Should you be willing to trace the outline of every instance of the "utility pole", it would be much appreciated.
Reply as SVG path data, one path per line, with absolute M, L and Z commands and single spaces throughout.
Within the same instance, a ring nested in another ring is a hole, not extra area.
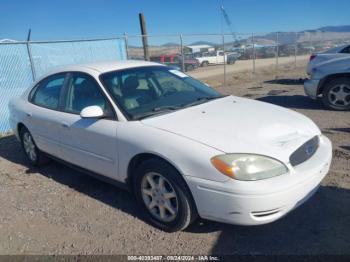
M 183 37 L 181 33 L 180 36 L 180 40 L 181 56 L 181 68 L 184 73 L 186 71 L 185 64 L 184 48 L 183 47 Z
M 124 41 L 126 52 L 126 59 L 129 59 L 129 55 L 128 52 L 129 54 L 128 47 L 128 38 L 126 32 L 124 32 Z
M 141 30 L 142 38 L 143 45 L 144 55 L 145 60 L 149 61 L 150 60 L 148 46 L 147 32 L 146 27 L 145 19 L 143 13 L 139 13 L 140 26 Z
M 279 34 L 280 33 L 276 32 L 276 50 L 275 50 L 276 52 L 275 57 L 276 61 L 275 68 L 275 79 L 278 79 L 279 59 Z

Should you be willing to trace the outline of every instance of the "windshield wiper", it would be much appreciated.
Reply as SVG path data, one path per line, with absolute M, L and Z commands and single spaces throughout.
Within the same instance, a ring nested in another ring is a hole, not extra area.
M 190 107 L 193 106 L 204 103 L 208 101 L 218 99 L 226 96 L 228 95 L 221 95 L 223 96 L 211 97 L 202 97 L 198 98 L 194 101 L 190 103 L 186 104 L 182 104 L 181 106 L 163 106 L 155 107 L 151 110 L 147 112 L 142 113 L 132 116 L 132 119 L 135 120 L 141 120 L 145 118 L 174 111 L 184 108 Z
M 206 102 L 212 100 L 218 99 L 227 96 L 221 95 L 223 96 L 213 97 L 201 97 L 196 99 L 195 101 L 188 104 L 184 104 L 183 106 L 184 108 L 193 106 L 201 104 Z
M 182 107 L 172 106 L 159 106 L 161 107 L 156 107 L 154 108 L 150 111 L 138 114 L 132 117 L 132 118 L 136 120 L 140 120 L 148 117 L 173 111 L 180 109 Z

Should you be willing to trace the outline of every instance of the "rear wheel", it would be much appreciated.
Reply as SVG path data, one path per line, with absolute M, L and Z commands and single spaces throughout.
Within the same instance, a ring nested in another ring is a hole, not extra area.
M 203 61 L 201 65 L 203 67 L 207 67 L 209 64 L 209 62 L 207 61 Z
M 26 127 L 22 127 L 20 131 L 20 135 L 21 141 L 22 146 L 27 158 L 32 165 L 37 166 L 41 166 L 47 163 L 49 160 L 45 154 L 39 150 L 35 143 L 33 138 L 29 131 Z
M 349 110 L 350 108 L 350 80 L 349 78 L 341 77 L 343 78 L 338 78 L 331 81 L 327 83 L 325 87 L 324 86 L 322 101 L 327 108 L 335 110 Z
M 147 217 L 151 224 L 165 231 L 172 232 L 181 230 L 187 227 L 197 216 L 197 212 L 190 193 L 185 183 L 177 170 L 167 163 L 157 159 L 152 159 L 144 162 L 137 168 L 137 172 L 134 181 L 134 187 L 137 199 L 140 206 L 147 215 Z

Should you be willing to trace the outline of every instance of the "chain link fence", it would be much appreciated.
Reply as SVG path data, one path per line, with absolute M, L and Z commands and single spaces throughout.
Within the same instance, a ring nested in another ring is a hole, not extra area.
M 244 81 L 255 81 L 256 83 L 288 77 L 297 79 L 306 77 L 305 69 L 311 53 L 324 51 L 330 48 L 350 43 L 350 33 L 320 32 L 293 32 L 279 33 L 250 33 L 228 34 L 188 34 L 166 35 L 148 35 L 150 60 L 177 67 L 192 76 L 205 81 L 215 87 L 240 84 Z M 142 35 L 127 36 L 128 48 L 128 58 L 145 60 L 142 44 Z M 198 60 L 197 66 L 195 60 Z
M 306 77 L 305 70 L 310 54 L 317 52 L 321 52 L 330 48 L 350 43 L 350 33 L 320 32 L 292 33 L 250 33 L 228 34 L 186 34 L 164 35 L 147 35 L 150 60 L 172 66 L 217 88 L 228 86 L 244 85 L 249 82 L 257 84 L 283 78 L 299 79 Z M 54 67 L 71 64 L 113 60 L 123 60 L 128 59 L 145 60 L 142 42 L 142 35 L 125 35 L 117 38 L 68 41 L 0 43 L 0 133 L 9 130 L 7 104 L 10 99 L 21 94 L 31 83 Z
M 125 42 L 125 38 L 83 40 L 67 41 L 41 42 L 26 42 L 0 43 L 0 90 L 1 94 L 0 99 L 0 133 L 8 131 L 10 129 L 8 121 L 9 114 L 7 106 L 11 98 L 18 96 L 35 81 L 55 67 L 72 64 L 116 60 L 125 60 L 127 57 Z

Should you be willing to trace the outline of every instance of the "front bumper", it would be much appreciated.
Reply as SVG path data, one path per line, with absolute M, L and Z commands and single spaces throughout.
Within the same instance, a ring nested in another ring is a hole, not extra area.
M 203 218 L 232 224 L 245 225 L 256 225 L 270 223 L 280 218 L 301 204 L 314 194 L 323 178 L 325 177 L 329 170 L 332 154 L 332 148 L 331 143 L 328 138 L 321 136 L 319 148 L 313 156 L 308 160 L 292 169 L 289 174 L 279 176 L 274 178 L 256 181 L 240 181 L 232 179 L 222 183 L 207 180 L 194 177 L 186 177 L 187 181 L 192 193 L 197 206 L 198 213 Z
M 311 98 L 313 99 L 317 99 L 317 95 L 318 87 L 320 80 L 314 79 L 309 79 L 304 82 L 304 90 L 306 94 L 307 95 Z

